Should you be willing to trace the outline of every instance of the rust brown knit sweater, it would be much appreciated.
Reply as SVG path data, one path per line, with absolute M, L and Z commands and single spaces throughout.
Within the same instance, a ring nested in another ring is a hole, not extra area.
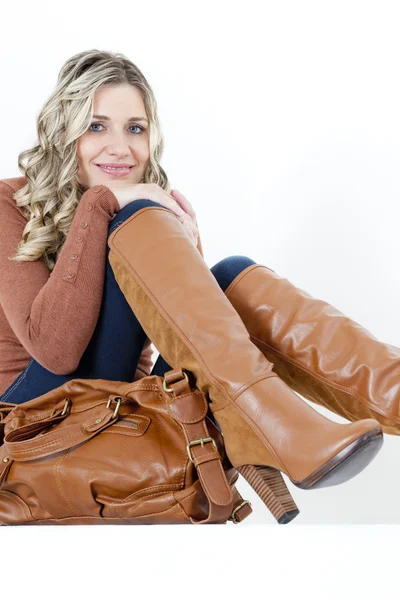
M 100 311 L 105 272 L 108 225 L 120 207 L 114 194 L 104 185 L 91 187 L 82 196 L 73 218 L 71 226 L 54 269 L 50 273 L 43 259 L 32 262 L 15 262 L 7 259 L 15 253 L 27 220 L 13 198 L 13 193 L 27 182 L 24 176 L 0 180 L 0 216 L 2 231 L 0 238 L 0 395 L 4 392 L 27 365 L 31 356 L 45 368 L 56 374 L 68 374 L 76 369 L 94 331 Z

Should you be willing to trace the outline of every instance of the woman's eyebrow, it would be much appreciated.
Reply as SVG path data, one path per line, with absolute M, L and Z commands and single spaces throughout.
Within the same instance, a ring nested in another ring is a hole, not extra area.
M 128 119 L 128 122 L 133 121 L 144 121 L 148 122 L 148 119 L 143 117 L 132 117 Z M 107 116 L 105 115 L 93 115 L 93 119 L 94 118 L 100 119 L 108 121 L 112 120 Z

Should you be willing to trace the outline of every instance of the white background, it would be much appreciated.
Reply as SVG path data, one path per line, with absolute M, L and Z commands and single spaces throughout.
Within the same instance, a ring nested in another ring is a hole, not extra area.
M 205 259 L 210 267 L 225 256 L 242 253 L 268 266 L 310 294 L 327 301 L 371 331 L 380 341 L 400 346 L 399 208 L 400 186 L 398 172 L 400 154 L 399 3 L 381 1 L 234 1 L 78 2 L 53 3 L 41 1 L 10 3 L 1 7 L 1 153 L 0 178 L 18 177 L 17 154 L 36 143 L 36 116 L 55 85 L 59 68 L 72 54 L 93 48 L 125 53 L 142 70 L 156 94 L 166 147 L 161 163 L 174 186 L 185 194 L 197 213 Z M 11 560 L 29 540 L 67 549 L 69 557 L 85 534 L 95 571 L 87 575 L 94 587 L 111 582 L 125 560 L 124 591 L 134 593 L 146 572 L 134 569 L 141 545 L 154 539 L 148 565 L 154 568 L 161 548 L 163 569 L 171 559 L 170 580 L 177 594 L 195 596 L 197 582 L 223 572 L 223 582 L 232 597 L 237 592 L 284 596 L 289 589 L 300 597 L 350 597 L 350 592 L 364 587 L 390 598 L 396 591 L 376 565 L 395 527 L 325 527 L 332 524 L 399 524 L 400 438 L 386 435 L 383 449 L 363 473 L 341 486 L 310 491 L 289 487 L 301 512 L 291 524 L 279 527 L 245 480 L 238 481 L 241 494 L 253 502 L 253 514 L 239 526 L 196 528 L 146 527 L 56 528 L 2 528 L 1 535 L 7 544 L 19 540 Z M 70 573 L 71 564 L 60 559 L 58 584 Z M 146 585 L 162 594 L 166 583 L 154 578 Z M 40 580 L 49 572 L 51 553 L 41 566 Z M 233 549 L 231 562 L 225 564 L 220 554 Z M 249 559 L 251 567 L 243 582 L 239 575 Z M 199 582 L 198 591 L 204 597 L 211 588 Z M 346 580 L 344 596 L 341 578 L 357 574 L 357 580 Z M 385 558 L 389 574 L 395 552 Z M 355 568 L 354 559 L 363 556 L 363 568 Z M 329 550 L 320 546 L 330 536 Z M 336 566 L 325 575 L 320 569 Z M 346 422 L 325 410 L 330 418 Z M 319 556 L 307 560 L 319 548 Z

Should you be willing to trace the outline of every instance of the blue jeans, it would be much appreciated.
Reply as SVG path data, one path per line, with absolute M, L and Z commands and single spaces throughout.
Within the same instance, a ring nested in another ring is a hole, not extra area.
M 110 250 L 107 244 L 107 260 L 101 308 L 95 330 L 76 370 L 66 375 L 55 374 L 45 368 L 31 357 L 25 369 L 0 397 L 0 401 L 19 404 L 37 397 L 73 379 L 100 379 L 129 382 L 133 381 L 139 359 L 147 336 L 141 326 L 119 287 L 108 259 Z M 210 269 L 223 292 L 238 274 L 244 269 L 255 262 L 248 257 L 239 255 L 228 257 L 218 262 Z M 144 198 L 128 204 L 109 223 L 108 236 L 122 223 L 138 210 L 148 206 L 162 206 L 158 203 Z M 172 368 L 160 354 L 153 367 L 151 374 L 163 376 L 165 372 Z

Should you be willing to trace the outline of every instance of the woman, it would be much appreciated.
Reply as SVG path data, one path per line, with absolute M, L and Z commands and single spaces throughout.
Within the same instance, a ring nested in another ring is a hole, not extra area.
M 163 142 L 154 95 L 142 72 L 123 55 L 93 50 L 75 55 L 62 66 L 56 88 L 38 116 L 38 145 L 19 155 L 19 167 L 24 176 L 0 181 L 0 213 L 6 233 L 0 240 L 0 401 L 13 404 L 28 401 L 74 378 L 97 378 L 127 381 L 177 368 L 192 372 L 200 389 L 209 396 L 210 410 L 222 431 L 229 459 L 258 492 L 280 523 L 290 521 L 298 512 L 281 475 L 283 471 L 296 486 L 306 489 L 334 485 L 350 479 L 368 465 L 383 444 L 382 426 L 396 434 L 400 416 L 392 410 L 398 355 L 360 327 L 321 301 L 315 300 L 248 256 L 229 256 L 209 270 L 203 259 L 195 212 L 184 196 L 169 187 L 167 176 L 160 164 Z M 353 421 L 345 424 L 330 421 L 298 397 L 291 387 Z M 161 353 L 152 371 L 151 339 Z

